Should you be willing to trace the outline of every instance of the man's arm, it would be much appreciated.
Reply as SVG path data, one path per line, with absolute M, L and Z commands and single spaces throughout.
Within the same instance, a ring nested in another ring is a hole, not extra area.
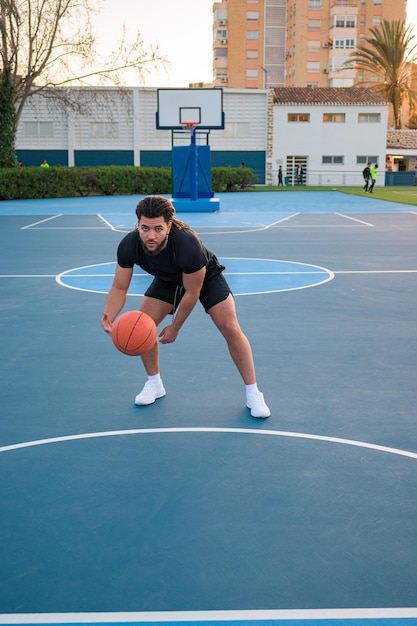
M 190 314 L 199 298 L 206 272 L 206 268 L 204 267 L 196 272 L 189 274 L 183 274 L 183 284 L 185 292 L 176 313 L 173 318 L 172 324 L 164 328 L 159 335 L 161 343 L 172 343 L 176 338 L 182 326 Z
M 101 320 L 102 328 L 109 334 L 111 334 L 112 327 L 112 323 L 124 306 L 126 302 L 127 294 L 133 274 L 133 268 L 123 268 L 119 265 L 117 265 L 112 286 L 108 293 L 104 310 Z

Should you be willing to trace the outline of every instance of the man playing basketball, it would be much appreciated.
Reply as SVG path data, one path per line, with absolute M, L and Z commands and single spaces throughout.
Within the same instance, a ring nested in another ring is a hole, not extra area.
M 107 298 L 101 322 L 104 330 L 111 335 L 113 321 L 124 307 L 135 264 L 154 277 L 142 300 L 140 310 L 150 315 L 158 326 L 168 314 L 173 314 L 172 321 L 160 331 L 159 338 L 161 344 L 169 344 L 175 341 L 182 326 L 199 300 L 225 339 L 232 358 L 245 384 L 246 390 L 246 404 L 254 418 L 266 418 L 271 415 L 262 393 L 258 390 L 251 347 L 238 322 L 233 295 L 222 273 L 225 268 L 211 251 L 205 248 L 195 232 L 186 224 L 176 219 L 174 207 L 169 199 L 159 196 L 148 196 L 139 202 L 136 209 L 138 220 L 135 230 L 126 235 L 120 243 L 117 252 L 117 265 L 113 283 Z M 159 346 L 157 341 L 153 348 L 141 357 L 148 377 L 145 387 L 135 398 L 135 405 L 148 405 L 166 394 L 160 374 L 159 361 Z

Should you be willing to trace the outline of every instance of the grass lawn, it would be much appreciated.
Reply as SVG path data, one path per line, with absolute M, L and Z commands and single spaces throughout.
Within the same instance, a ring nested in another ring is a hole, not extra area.
M 284 191 L 296 192 L 311 191 L 338 191 L 342 193 L 361 196 L 367 196 L 371 198 L 410 205 L 417 206 L 417 186 L 396 186 L 381 187 L 377 184 L 372 195 L 365 193 L 361 187 L 349 187 L 345 186 L 341 187 L 315 186 L 289 186 L 285 187 L 265 186 L 257 186 L 250 189 L 253 191 L 275 191 L 279 192 Z M 249 192 L 249 189 L 244 190 Z

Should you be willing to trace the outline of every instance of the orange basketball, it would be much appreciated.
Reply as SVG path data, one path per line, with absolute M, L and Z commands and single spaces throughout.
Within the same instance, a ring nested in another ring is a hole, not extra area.
M 112 327 L 112 339 L 116 348 L 123 353 L 130 356 L 137 356 L 142 355 L 149 351 L 157 341 L 157 331 L 155 323 L 150 316 L 143 312 L 139 311 L 128 311 L 117 318 Z

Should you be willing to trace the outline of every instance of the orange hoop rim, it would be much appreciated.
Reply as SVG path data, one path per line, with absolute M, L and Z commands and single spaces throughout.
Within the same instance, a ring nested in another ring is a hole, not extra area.
M 195 126 L 197 126 L 197 123 L 195 122 L 182 122 L 181 125 L 187 130 L 192 131 Z

